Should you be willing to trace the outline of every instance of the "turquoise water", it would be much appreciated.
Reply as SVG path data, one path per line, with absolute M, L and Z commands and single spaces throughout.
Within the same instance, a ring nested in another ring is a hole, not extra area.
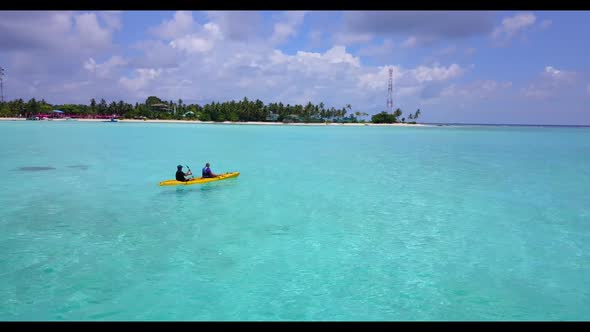
M 0 197 L 0 320 L 590 320 L 590 128 L 450 127 L 412 128 L 386 127 L 319 127 L 57 122 L 0 122 L 0 169 L 3 173 Z M 174 177 L 175 166 L 180 163 L 198 171 L 208 160 L 214 172 L 241 171 L 241 177 L 200 186 L 158 187 L 157 182 Z M 20 167 L 53 167 L 49 170 L 27 171 Z

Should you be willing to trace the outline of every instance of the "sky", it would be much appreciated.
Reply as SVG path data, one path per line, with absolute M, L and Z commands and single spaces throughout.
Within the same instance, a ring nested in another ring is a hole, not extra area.
M 353 110 L 373 114 L 386 110 L 388 70 L 393 69 L 393 103 L 406 114 L 420 108 L 423 122 L 464 123 L 552 124 L 590 125 L 590 44 L 586 41 L 590 33 L 590 12 L 578 11 L 248 11 L 41 11 L 0 11 L 0 66 L 5 69 L 4 99 L 44 99 L 51 103 L 88 103 L 91 98 L 142 103 L 151 94 L 167 100 L 182 99 L 184 103 L 203 103 L 245 98 L 288 104 L 319 103 L 340 108 L 350 104 Z

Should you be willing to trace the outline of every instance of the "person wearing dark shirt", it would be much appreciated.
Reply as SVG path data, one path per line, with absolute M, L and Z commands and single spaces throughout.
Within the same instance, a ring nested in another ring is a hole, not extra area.
M 213 173 L 210 168 L 210 164 L 208 163 L 206 163 L 206 165 L 202 170 L 202 177 L 205 178 L 210 178 L 220 176 L 218 175 Z
M 177 181 L 186 182 L 190 180 L 191 179 L 187 177 L 193 174 L 190 172 L 190 169 L 188 173 L 184 173 L 182 170 L 183 166 L 182 165 L 178 165 L 177 167 L 176 178 Z

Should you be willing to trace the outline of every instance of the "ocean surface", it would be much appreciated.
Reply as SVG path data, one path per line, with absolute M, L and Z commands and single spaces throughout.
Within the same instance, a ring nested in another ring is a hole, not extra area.
M 590 128 L 490 127 L 486 126 L 416 127 L 272 126 L 17 121 L 0 123 L 0 170 L 3 174 L 0 195 L 0 320 L 531 320 L 590 320 Z M 214 172 L 241 171 L 239 178 L 193 186 L 159 187 L 157 182 L 173 178 L 177 164 L 188 165 L 197 174 L 207 161 Z

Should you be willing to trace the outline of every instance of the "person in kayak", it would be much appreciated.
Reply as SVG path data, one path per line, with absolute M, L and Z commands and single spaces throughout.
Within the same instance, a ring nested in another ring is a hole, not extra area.
M 184 173 L 182 170 L 183 166 L 182 165 L 178 165 L 177 167 L 176 178 L 177 181 L 186 182 L 190 180 L 189 176 L 192 175 L 192 171 L 191 173 L 190 169 L 188 173 Z
M 210 168 L 210 164 L 208 163 L 207 162 L 205 166 L 202 170 L 202 177 L 205 178 L 210 178 L 220 176 L 218 175 L 213 173 Z

